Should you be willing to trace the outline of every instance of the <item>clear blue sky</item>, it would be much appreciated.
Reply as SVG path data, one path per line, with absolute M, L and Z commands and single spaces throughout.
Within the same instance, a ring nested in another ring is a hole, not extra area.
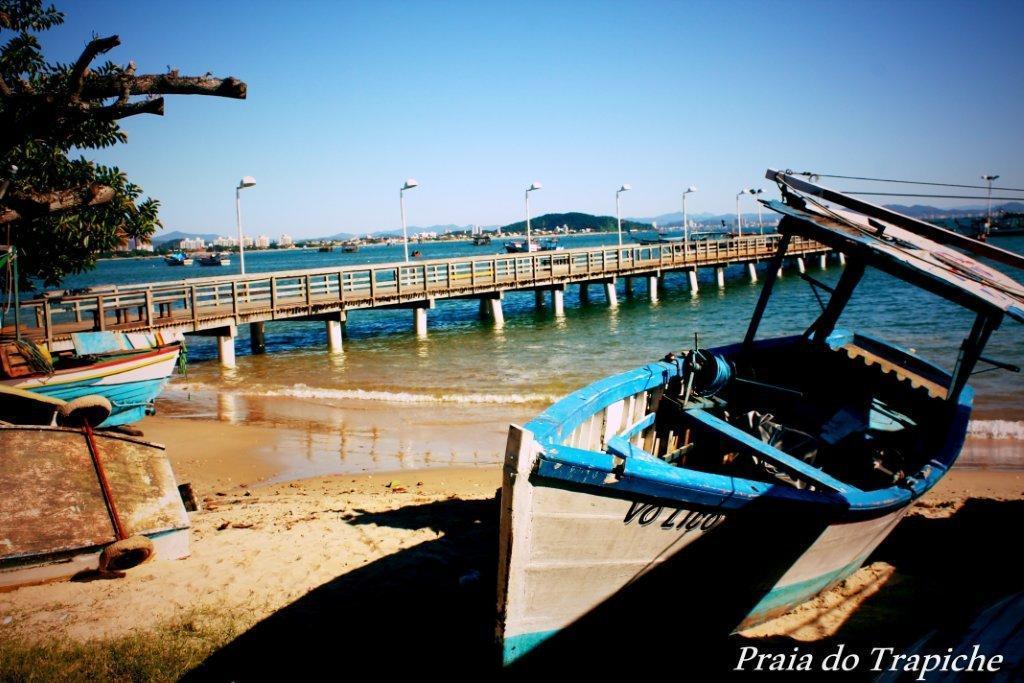
M 138 117 L 125 123 L 130 143 L 91 156 L 120 166 L 162 203 L 165 229 L 227 233 L 234 228 L 233 188 L 241 175 L 255 175 L 259 185 L 243 195 L 246 232 L 306 236 L 398 228 L 398 187 L 410 175 L 423 185 L 406 196 L 410 224 L 493 224 L 522 220 L 524 188 L 535 179 L 545 184 L 532 200 L 535 214 L 570 210 L 614 214 L 614 190 L 625 181 L 635 188 L 623 197 L 625 215 L 646 216 L 679 210 L 679 190 L 692 183 L 701 190 L 688 200 L 690 211 L 731 212 L 737 189 L 753 185 L 774 191 L 762 180 L 765 167 L 974 183 L 982 171 L 999 173 L 1010 186 L 1024 186 L 1024 49 L 1020 42 L 1024 2 L 508 2 L 102 2 L 58 2 L 68 21 L 43 40 L 51 57 L 71 61 L 92 34 L 120 34 L 123 45 L 109 55 L 118 62 L 136 61 L 140 74 L 175 67 L 188 74 L 234 75 L 250 85 L 247 101 L 192 97 L 169 97 L 165 117 Z

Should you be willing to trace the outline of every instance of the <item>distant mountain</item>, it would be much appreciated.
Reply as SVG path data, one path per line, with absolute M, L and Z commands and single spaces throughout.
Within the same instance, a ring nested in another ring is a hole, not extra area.
M 190 239 L 201 238 L 208 242 L 221 236 L 217 234 L 207 233 L 191 233 L 180 231 L 173 231 L 159 234 L 152 237 L 151 241 L 154 247 L 156 247 L 166 242 L 179 241 L 183 239 Z
M 617 230 L 616 218 L 611 216 L 597 216 L 589 214 L 576 212 L 568 213 L 549 213 L 531 219 L 531 229 L 552 231 L 563 226 L 567 225 L 570 230 L 580 230 L 588 228 L 596 232 L 613 232 Z M 649 230 L 653 227 L 648 223 L 624 219 L 622 223 L 623 230 Z M 525 220 L 501 227 L 502 232 L 524 232 L 526 228 Z
M 982 205 L 953 208 L 942 208 L 926 205 L 910 205 L 888 204 L 885 208 L 914 217 L 954 217 L 974 215 L 986 211 L 986 207 Z M 1024 212 L 1024 202 L 1007 202 L 1002 204 L 993 205 L 992 210 L 994 214 L 999 211 L 1018 212 Z
M 734 224 L 736 217 L 735 213 L 721 214 L 714 214 L 706 212 L 688 213 L 687 218 L 693 223 L 718 225 L 724 220 L 728 226 Z M 656 223 L 659 228 L 681 226 L 683 217 L 681 211 L 650 217 L 631 217 L 631 220 L 648 223 Z M 758 213 L 742 213 L 743 220 L 745 225 L 757 225 Z M 775 213 L 765 208 L 762 212 L 762 219 L 769 224 L 775 224 Z

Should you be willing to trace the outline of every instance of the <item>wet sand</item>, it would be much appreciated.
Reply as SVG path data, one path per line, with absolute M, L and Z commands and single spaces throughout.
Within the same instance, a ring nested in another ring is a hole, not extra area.
M 339 671 L 339 663 L 353 658 L 383 671 L 414 663 L 420 672 L 437 668 L 485 671 L 494 666 L 493 637 L 496 574 L 499 467 L 505 429 L 484 430 L 452 456 L 452 463 L 424 461 L 422 451 L 396 452 L 409 433 L 374 436 L 368 425 L 397 416 L 384 404 L 344 437 L 337 430 L 309 431 L 304 420 L 266 418 L 245 424 L 165 414 L 142 422 L 147 438 L 165 442 L 179 481 L 193 483 L 204 509 L 192 515 L 192 556 L 180 561 L 152 561 L 119 579 L 82 581 L 28 587 L 0 594 L 0 649 L 6 639 L 38 641 L 111 639 L 151 631 L 168 624 L 229 618 L 238 635 L 212 653 L 192 675 L 198 678 L 261 678 L 271 673 Z M 1011 560 L 1005 535 L 1024 525 L 1024 470 L 957 468 L 923 499 L 859 572 L 806 605 L 736 638 L 786 650 L 798 642 L 821 648 L 832 642 L 909 644 L 937 620 L 970 614 L 1023 584 L 1017 561 Z M 350 472 L 305 478 L 305 474 L 352 467 Z M 302 410 L 294 406 L 273 408 L 278 413 Z M 385 471 L 384 464 L 407 463 Z

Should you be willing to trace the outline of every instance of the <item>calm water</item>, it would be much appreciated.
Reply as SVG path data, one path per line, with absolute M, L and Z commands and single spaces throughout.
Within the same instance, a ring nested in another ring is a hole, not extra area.
M 411 311 L 357 311 L 350 313 L 343 357 L 329 357 L 322 323 L 273 322 L 266 325 L 267 355 L 250 357 L 247 325 L 238 331 L 238 371 L 224 374 L 217 365 L 215 343 L 205 338 L 189 338 L 189 377 L 175 381 L 193 387 L 230 387 L 241 393 L 294 396 L 329 402 L 354 399 L 416 403 L 473 404 L 545 403 L 603 376 L 660 358 L 668 351 L 689 347 L 696 332 L 703 347 L 729 343 L 741 338 L 760 287 L 748 283 L 744 266 L 735 266 L 727 270 L 727 287 L 719 291 L 709 271 L 701 273 L 701 291 L 692 297 L 683 273 L 668 275 L 660 303 L 651 304 L 643 282 L 635 282 L 633 297 L 628 297 L 620 280 L 618 309 L 607 309 L 602 288 L 592 285 L 589 304 L 581 305 L 576 286 L 565 293 L 566 318 L 554 319 L 549 303 L 537 311 L 532 292 L 507 294 L 504 304 L 506 325 L 501 331 L 480 320 L 476 300 L 441 301 L 429 313 L 429 336 L 423 340 L 413 335 Z M 973 319 L 967 312 L 874 271 L 865 278 L 840 325 L 912 347 L 922 356 L 950 368 Z M 400 260 L 401 246 L 364 248 L 356 254 L 290 250 L 247 253 L 247 271 L 257 272 Z M 87 275 L 69 278 L 66 287 L 175 279 L 237 272 L 237 257 L 230 268 L 168 268 L 159 260 L 109 260 Z M 820 309 L 809 286 L 792 270 L 780 282 L 762 328 L 762 336 L 802 332 Z M 977 419 L 1024 421 L 1024 380 L 1021 375 L 998 371 L 978 375 L 972 383 L 978 393 Z M 986 353 L 989 357 L 1024 366 L 1024 327 L 1008 319 L 993 336 Z M 415 245 L 428 258 L 493 253 L 502 250 L 499 243 L 477 248 L 468 243 Z M 832 284 L 841 271 L 835 263 L 820 272 L 815 259 L 807 264 L 811 275 Z M 611 243 L 615 236 L 597 235 L 562 240 L 569 247 Z M 1024 238 L 1003 238 L 998 245 L 1024 253 Z M 1008 421 L 997 429 L 1017 429 L 1020 425 Z

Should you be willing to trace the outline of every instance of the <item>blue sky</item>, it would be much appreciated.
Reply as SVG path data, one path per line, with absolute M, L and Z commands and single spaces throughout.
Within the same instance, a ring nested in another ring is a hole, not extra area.
M 165 116 L 126 120 L 129 144 L 87 155 L 119 166 L 161 202 L 166 230 L 229 233 L 234 227 L 233 187 L 242 175 L 254 175 L 259 185 L 243 195 L 246 232 L 306 236 L 396 228 L 399 224 L 398 187 L 410 175 L 423 184 L 406 196 L 410 225 L 504 223 L 523 219 L 523 190 L 534 179 L 545 185 L 531 200 L 534 213 L 575 210 L 612 215 L 615 189 L 625 181 L 635 188 L 623 197 L 623 214 L 643 217 L 678 210 L 680 190 L 691 183 L 700 188 L 688 201 L 690 211 L 731 212 L 737 190 L 752 185 L 772 190 L 762 179 L 766 166 L 847 174 L 973 183 L 982 171 L 999 173 L 1008 186 L 1024 187 L 1024 49 L 1019 44 L 1024 2 L 368 2 L 58 2 L 68 21 L 43 38 L 49 57 L 71 61 L 92 34 L 120 34 L 123 45 L 109 55 L 118 62 L 136 61 L 139 73 L 179 68 L 182 73 L 234 75 L 250 85 L 247 101 L 192 97 L 169 97 Z

